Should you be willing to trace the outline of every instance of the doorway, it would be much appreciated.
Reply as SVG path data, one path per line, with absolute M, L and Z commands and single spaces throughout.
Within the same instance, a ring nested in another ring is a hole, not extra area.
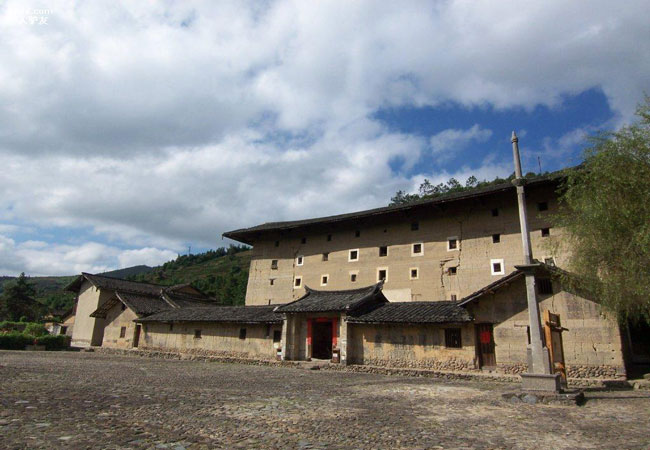
M 312 341 L 312 358 L 317 359 L 332 359 L 332 335 L 333 325 L 332 321 L 314 321 L 312 325 L 313 340 Z
M 140 335 L 141 331 L 141 326 L 140 324 L 136 324 L 134 332 L 133 345 L 134 348 L 137 348 L 139 344 Z
M 496 366 L 495 348 L 493 328 L 493 324 L 485 323 L 476 325 L 476 335 L 477 349 L 479 360 L 479 368 L 495 368 Z

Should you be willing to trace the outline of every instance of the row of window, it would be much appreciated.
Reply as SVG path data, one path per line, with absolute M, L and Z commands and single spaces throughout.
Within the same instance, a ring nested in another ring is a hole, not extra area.
M 540 213 L 548 210 L 548 202 L 545 201 L 537 203 L 537 209 Z M 418 221 L 413 221 L 415 222 L 411 222 L 410 227 L 411 231 L 417 231 L 421 228 Z M 494 207 L 491 211 L 491 216 L 495 217 L 499 216 L 500 209 Z M 361 235 L 361 230 L 354 230 L 354 236 L 358 239 Z M 302 236 L 301 240 L 301 244 L 307 244 L 307 238 Z M 332 241 L 332 234 L 327 234 L 326 239 L 328 242 Z M 280 241 L 276 240 L 274 244 L 276 248 L 280 246 Z M 387 232 L 387 229 L 384 229 L 384 232 Z
M 491 271 L 491 275 L 505 275 L 503 259 L 492 259 L 490 263 Z M 388 268 L 383 267 L 381 268 L 377 268 L 377 282 L 383 281 L 388 282 Z M 409 269 L 409 280 L 415 280 L 419 279 L 419 268 L 413 267 Z M 447 275 L 454 276 L 458 274 L 458 269 L 455 265 L 447 268 Z M 322 274 L 320 285 L 323 286 L 327 286 L 330 280 L 329 274 Z M 295 276 L 294 281 L 294 288 L 298 288 L 302 287 L 302 276 Z M 349 272 L 350 282 L 357 282 L 358 272 Z M 270 285 L 274 285 L 275 279 L 270 277 Z
M 423 242 L 420 242 L 411 244 L 411 256 L 424 256 L 424 246 Z M 447 240 L 447 251 L 454 251 L 459 249 L 459 241 L 457 237 L 449 237 Z M 350 249 L 348 252 L 348 262 L 354 262 L 359 261 L 360 255 L 360 249 Z M 389 246 L 380 246 L 378 249 L 378 257 L 387 257 L 389 252 Z M 295 262 L 297 266 L 303 266 L 305 261 L 304 255 L 297 255 Z M 546 237 L 550 236 L 550 228 L 541 228 L 541 237 Z M 500 243 L 501 235 L 499 234 L 492 234 L 492 243 Z M 271 260 L 271 269 L 277 270 L 278 266 L 278 259 Z M 321 259 L 325 262 L 329 260 L 329 252 L 322 253 Z

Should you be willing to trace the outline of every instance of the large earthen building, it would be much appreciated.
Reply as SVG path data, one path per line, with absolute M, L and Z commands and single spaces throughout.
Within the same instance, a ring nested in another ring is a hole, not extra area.
M 79 295 L 72 344 L 82 346 L 135 347 L 178 352 L 197 352 L 259 359 L 326 360 L 347 364 L 433 369 L 445 371 L 521 373 L 527 369 L 528 315 L 523 272 L 517 267 L 524 263 L 515 188 L 508 183 L 411 203 L 315 219 L 270 223 L 229 232 L 223 236 L 253 246 L 245 307 L 224 307 L 190 286 L 166 287 L 83 274 L 69 287 Z M 625 379 L 627 365 L 648 360 L 648 348 L 634 344 L 634 337 L 594 300 L 565 285 L 568 274 L 562 270 L 568 254 L 557 252 L 564 233 L 553 225 L 553 215 L 557 210 L 559 176 L 544 176 L 527 181 L 526 198 L 533 253 L 538 263 L 535 276 L 539 310 L 551 313 L 562 320 L 562 352 L 568 378 Z

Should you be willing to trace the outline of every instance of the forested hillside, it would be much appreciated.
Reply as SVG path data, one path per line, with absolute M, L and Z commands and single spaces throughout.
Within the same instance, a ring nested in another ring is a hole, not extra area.
M 232 245 L 227 249 L 223 248 L 193 255 L 183 255 L 174 260 L 153 268 L 150 272 L 129 277 L 126 279 L 165 285 L 189 283 L 209 295 L 215 297 L 222 303 L 226 305 L 240 305 L 244 304 L 251 254 L 249 247 Z
M 104 274 L 113 277 L 165 285 L 169 285 L 189 283 L 226 305 L 243 305 L 245 297 L 251 253 L 249 247 L 232 245 L 228 248 L 221 248 L 198 254 L 179 256 L 175 259 L 157 267 L 139 266 L 107 272 Z M 73 306 L 75 295 L 63 290 L 78 274 L 68 276 L 50 277 L 28 277 L 28 282 L 33 286 L 35 293 L 34 297 L 42 307 L 42 315 L 52 314 L 57 315 Z M 1 295 L 5 284 L 15 282 L 16 277 L 0 277 L 0 293 Z

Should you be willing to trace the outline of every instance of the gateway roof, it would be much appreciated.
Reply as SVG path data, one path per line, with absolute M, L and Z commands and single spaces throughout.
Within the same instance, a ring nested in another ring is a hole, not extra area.
M 384 303 L 388 301 L 381 291 L 383 283 L 380 283 L 362 288 L 350 290 L 328 291 L 323 291 L 315 290 L 305 286 L 306 294 L 298 300 L 276 308 L 276 312 L 285 313 L 314 312 L 323 312 L 352 311 L 365 305 L 377 302 Z

